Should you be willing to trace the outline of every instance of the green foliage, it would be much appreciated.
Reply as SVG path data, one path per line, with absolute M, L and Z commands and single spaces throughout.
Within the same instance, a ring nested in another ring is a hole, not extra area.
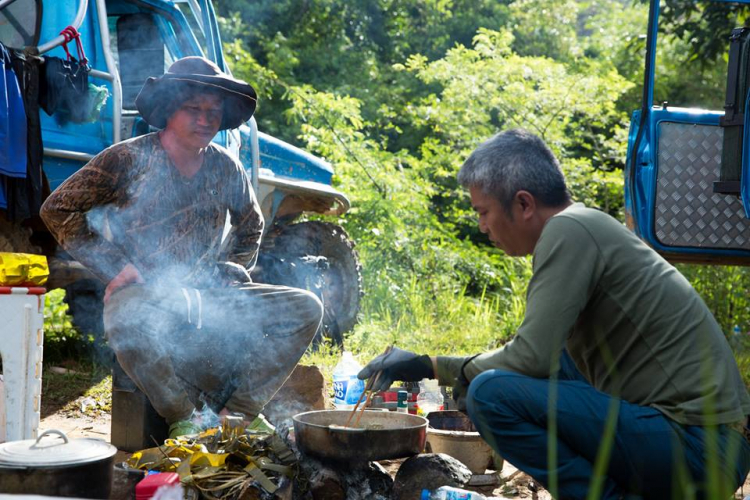
M 504 128 L 525 127 L 542 136 L 559 156 L 574 198 L 622 219 L 622 178 L 629 112 L 639 107 L 648 5 L 617 0 L 548 2 L 525 0 L 492 2 L 391 0 L 342 2 L 338 0 L 224 1 L 218 5 L 233 71 L 256 85 L 261 96 L 258 116 L 261 128 L 326 158 L 336 167 L 335 185 L 349 196 L 354 205 L 342 221 L 357 243 L 365 271 L 366 294 L 363 321 L 350 340 L 360 351 L 374 354 L 396 338 L 407 347 L 420 348 L 429 337 L 431 346 L 468 352 L 504 342 L 523 316 L 525 281 L 530 272 L 529 262 L 507 259 L 480 234 L 466 194 L 455 182 L 456 171 L 476 145 Z M 656 99 L 680 105 L 721 106 L 726 44 L 697 53 L 696 38 L 718 31 L 718 19 L 743 21 L 743 11 L 694 5 L 680 0 L 669 0 L 664 9 L 663 50 L 658 56 Z M 681 270 L 692 281 L 727 332 L 736 324 L 749 328 L 747 302 L 741 290 L 747 279 L 744 269 L 682 266 Z M 456 323 L 475 333 L 464 343 Z M 490 310 L 496 321 L 473 323 L 465 318 L 488 317 Z M 688 19 L 688 30 L 675 28 Z M 452 296 L 451 309 L 442 300 Z
M 665 32 L 687 42 L 695 59 L 706 61 L 712 61 L 726 52 L 728 34 L 730 29 L 739 26 L 746 26 L 750 17 L 750 8 L 746 5 L 730 2 L 683 0 L 667 0 L 662 8 L 661 17 Z
M 333 0 L 318 0 L 301 4 L 296 1 L 254 4 L 222 3 L 219 11 L 231 16 L 232 41 L 225 46 L 235 72 L 257 86 L 261 97 L 258 116 L 263 129 L 292 141 L 330 161 L 336 167 L 336 186 L 353 200 L 353 208 L 341 221 L 356 241 L 364 265 L 366 292 L 364 322 L 351 340 L 362 347 L 380 337 L 365 332 L 382 330 L 400 332 L 411 339 L 401 324 L 414 331 L 452 331 L 431 323 L 442 293 L 472 308 L 479 297 L 496 305 L 505 325 L 515 325 L 503 316 L 509 306 L 516 321 L 523 313 L 523 279 L 529 272 L 528 262 L 511 261 L 489 245 L 478 229 L 465 192 L 456 185 L 455 175 L 463 160 L 481 142 L 504 128 L 525 127 L 542 136 L 559 156 L 574 198 L 622 218 L 622 175 L 627 137 L 627 114 L 639 105 L 647 6 L 611 0 L 603 2 L 522 0 L 469 6 L 457 1 L 338 3 Z M 721 65 L 703 65 L 697 78 L 684 79 L 684 65 L 693 60 L 690 43 L 674 33 L 667 33 L 667 58 L 659 58 L 658 73 L 663 76 L 656 96 L 715 96 Z M 725 329 L 748 320 L 743 294 L 732 293 L 747 279 L 743 270 L 683 267 Z M 433 304 L 433 315 L 413 313 L 413 293 Z M 503 326 L 492 333 L 499 343 L 513 332 L 513 326 Z
M 77 335 L 77 333 L 73 328 L 72 324 L 68 315 L 68 306 L 64 301 L 65 291 L 62 289 L 54 289 L 45 294 L 45 305 L 44 326 L 46 341 L 60 341 Z
M 519 55 L 538 56 L 544 56 L 563 61 L 579 57 L 581 49 L 578 42 L 577 31 L 580 3 L 574 0 L 565 0 L 554 2 L 539 0 L 517 0 L 510 5 L 510 13 L 514 23 L 514 31 L 516 38 L 514 49 Z
M 681 265 L 677 268 L 690 281 L 719 322 L 724 332 L 728 334 L 738 325 L 743 332 L 750 331 L 750 295 L 748 295 L 748 283 L 750 279 L 750 271 L 747 267 L 724 266 Z
M 45 295 L 44 326 L 44 358 L 47 363 L 55 363 L 70 359 L 85 357 L 87 353 L 87 347 L 94 340 L 83 335 L 73 326 L 71 317 L 68 312 L 68 305 L 64 302 L 65 290 L 61 289 L 49 290 Z

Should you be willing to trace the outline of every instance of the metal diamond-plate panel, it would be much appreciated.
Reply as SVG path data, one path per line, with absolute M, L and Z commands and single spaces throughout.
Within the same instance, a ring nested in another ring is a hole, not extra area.
M 736 196 L 713 194 L 713 182 L 719 179 L 724 130 L 718 126 L 697 125 L 663 122 L 660 126 L 658 150 L 657 179 L 655 210 L 655 233 L 659 242 L 668 246 L 725 249 L 739 249 L 750 250 L 750 222 L 745 217 L 741 201 Z

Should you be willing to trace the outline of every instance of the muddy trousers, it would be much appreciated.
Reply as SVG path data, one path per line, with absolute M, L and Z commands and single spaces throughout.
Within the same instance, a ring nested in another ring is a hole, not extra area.
M 131 285 L 118 290 L 112 295 L 104 310 L 105 331 L 108 341 L 124 371 L 147 396 L 158 413 L 169 423 L 189 418 L 196 407 L 208 406 L 216 413 L 223 408 L 242 413 L 251 418 L 258 414 L 288 377 L 311 342 L 322 320 L 322 304 L 313 294 L 300 289 L 260 284 L 249 284 L 238 288 L 202 289 L 161 288 L 141 285 Z
M 595 389 L 576 373 L 572 362 L 563 362 L 558 379 L 537 379 L 502 370 L 483 372 L 471 382 L 467 399 L 467 409 L 472 420 L 484 439 L 508 461 L 537 480 L 554 494 L 558 500 L 585 499 L 598 479 L 602 482 L 597 499 L 641 498 L 665 500 L 696 498 L 729 498 L 742 483 L 750 468 L 750 445 L 739 432 L 724 425 L 712 428 L 679 425 L 653 408 L 635 405 L 612 397 Z M 603 476 L 595 478 L 595 465 L 601 451 L 607 458 Z M 614 424 L 612 440 L 604 437 L 608 421 Z

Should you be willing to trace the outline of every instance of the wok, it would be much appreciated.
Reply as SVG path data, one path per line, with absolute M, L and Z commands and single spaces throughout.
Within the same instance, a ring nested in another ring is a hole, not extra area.
M 334 461 L 363 462 L 408 457 L 424 451 L 428 421 L 424 417 L 402 413 L 375 411 L 366 411 L 360 421 L 358 428 L 344 427 L 351 411 L 337 411 L 324 410 L 301 413 L 293 417 L 296 445 L 303 453 Z

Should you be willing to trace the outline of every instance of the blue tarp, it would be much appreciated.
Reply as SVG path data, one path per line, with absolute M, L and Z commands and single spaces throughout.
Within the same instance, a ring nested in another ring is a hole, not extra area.
M 0 45 L 0 111 L 0 176 L 19 178 L 25 178 L 27 170 L 27 125 L 26 116 L 19 84 L 11 64 L 10 54 L 4 46 Z M 6 180 L 0 178 L 0 208 L 7 209 L 7 199 L 5 190 Z

